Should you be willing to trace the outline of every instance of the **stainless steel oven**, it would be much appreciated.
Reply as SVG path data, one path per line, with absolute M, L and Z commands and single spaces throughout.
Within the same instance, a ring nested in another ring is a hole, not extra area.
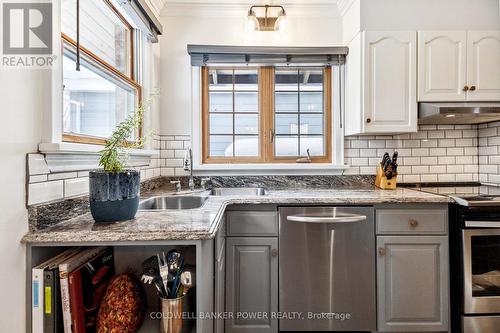
M 465 221 L 465 225 L 462 231 L 463 257 L 463 333 L 491 333 L 500 331 L 500 221 L 475 221 Z

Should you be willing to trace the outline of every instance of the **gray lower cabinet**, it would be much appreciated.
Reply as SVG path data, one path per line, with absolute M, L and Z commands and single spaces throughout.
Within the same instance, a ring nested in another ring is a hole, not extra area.
M 221 243 L 217 242 L 216 248 L 215 273 L 215 279 L 214 308 L 216 314 L 220 314 L 224 313 L 225 309 L 225 240 L 223 237 Z M 222 316 L 217 316 L 214 320 L 214 333 L 224 333 L 224 320 Z
M 278 320 L 270 317 L 278 311 L 278 237 L 227 237 L 226 242 L 226 311 L 233 314 L 233 318 L 225 320 L 225 333 L 278 333 Z
M 378 330 L 382 332 L 413 332 L 436 331 L 448 331 L 448 236 L 430 236 L 421 235 L 417 236 L 377 236 L 378 258 L 377 262 L 378 290 Z

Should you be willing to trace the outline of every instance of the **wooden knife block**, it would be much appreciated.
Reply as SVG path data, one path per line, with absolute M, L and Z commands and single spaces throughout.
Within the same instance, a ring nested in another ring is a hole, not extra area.
M 396 189 L 397 183 L 397 175 L 393 177 L 389 180 L 386 176 L 382 169 L 382 165 L 381 167 L 380 163 L 377 167 L 377 171 L 375 183 L 375 186 L 382 189 L 387 190 L 389 189 L 392 190 Z

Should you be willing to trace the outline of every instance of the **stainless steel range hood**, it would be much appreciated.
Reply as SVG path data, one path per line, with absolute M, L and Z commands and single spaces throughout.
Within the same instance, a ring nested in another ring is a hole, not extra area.
M 418 116 L 418 124 L 478 124 L 496 121 L 500 121 L 500 102 L 486 102 L 482 103 L 473 102 L 467 103 L 419 103 Z

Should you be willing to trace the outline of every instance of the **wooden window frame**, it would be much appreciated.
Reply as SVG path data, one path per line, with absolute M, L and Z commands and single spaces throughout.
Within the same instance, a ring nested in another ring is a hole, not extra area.
M 275 157 L 274 130 L 275 109 L 274 105 L 275 87 L 274 81 L 275 75 L 275 67 L 258 67 L 258 79 L 259 111 L 259 156 L 253 157 L 213 157 L 209 156 L 209 75 L 210 66 L 204 66 L 201 68 L 202 112 L 202 164 L 240 164 L 263 163 L 282 163 L 295 164 L 298 157 Z M 311 163 L 332 163 L 332 68 L 329 66 L 324 68 L 323 74 L 324 76 L 323 92 L 324 106 L 324 142 L 325 156 L 311 157 Z M 239 69 L 239 67 L 232 67 L 227 69 Z M 218 66 L 217 69 L 225 69 Z M 244 70 L 250 67 L 243 67 Z
M 136 81 L 135 74 L 135 62 L 134 29 L 132 26 L 115 7 L 109 0 L 103 0 L 104 2 L 122 22 L 126 26 L 129 31 L 129 44 L 128 51 L 130 55 L 129 71 L 129 75 L 122 72 L 87 48 L 79 44 L 80 53 L 81 52 L 88 58 L 98 67 L 100 67 L 128 85 L 137 91 L 137 100 L 136 107 L 142 103 L 142 86 Z M 62 132 L 62 141 L 65 142 L 101 145 L 105 145 L 107 141 L 107 138 L 93 136 L 81 134 L 68 133 Z M 77 45 L 77 42 L 67 35 L 61 32 L 61 40 L 63 52 L 65 47 L 63 43 L 67 43 L 76 49 Z M 141 123 L 138 129 L 138 136 L 143 137 L 143 127 Z

